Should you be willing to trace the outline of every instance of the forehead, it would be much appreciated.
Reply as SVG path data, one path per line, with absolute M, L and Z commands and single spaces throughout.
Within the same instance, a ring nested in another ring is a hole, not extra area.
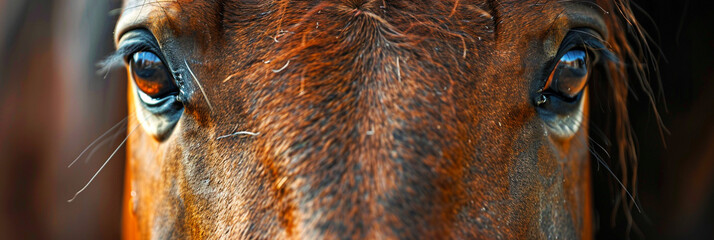
M 216 34 L 215 30 L 222 29 L 224 11 L 228 10 L 223 7 L 223 1 L 189 0 L 125 0 L 123 6 L 122 13 L 115 28 L 115 42 L 119 41 L 122 35 L 128 31 L 139 28 L 143 28 L 148 30 L 153 33 L 161 45 L 161 40 L 166 39 L 183 36 L 207 37 L 211 34 Z
M 399 13 L 410 15 L 418 14 L 452 18 L 462 12 L 459 21 L 474 21 L 482 23 L 478 18 L 489 18 L 493 20 L 490 25 L 508 24 L 509 22 L 521 31 L 537 31 L 548 28 L 571 28 L 583 23 L 587 23 L 606 38 L 607 30 L 602 16 L 607 13 L 596 0 L 572 1 L 564 1 L 518 0 L 510 1 L 458 0 L 429 4 L 419 1 L 394 0 L 390 1 L 311 1 L 273 0 L 269 1 L 255 0 L 219 0 L 215 1 L 197 0 L 124 0 L 122 15 L 116 27 L 115 38 L 117 42 L 123 33 L 134 28 L 146 28 L 156 34 L 159 39 L 164 35 L 172 35 L 167 37 L 173 37 L 181 32 L 202 32 L 208 34 L 209 29 L 222 29 L 234 23 L 232 17 L 238 17 L 242 14 L 274 14 L 277 10 L 284 18 L 285 12 L 306 10 L 310 12 L 308 8 L 318 9 L 328 3 L 343 6 L 342 10 L 353 10 L 373 4 L 377 9 L 389 9 L 382 4 L 400 6 Z M 484 33 L 497 33 L 498 29 L 479 29 Z M 446 11 L 427 11 L 437 8 L 442 5 Z M 396 13 L 384 10 L 385 15 Z M 568 20 L 578 22 L 573 26 Z M 551 14 L 543 16 L 544 12 Z

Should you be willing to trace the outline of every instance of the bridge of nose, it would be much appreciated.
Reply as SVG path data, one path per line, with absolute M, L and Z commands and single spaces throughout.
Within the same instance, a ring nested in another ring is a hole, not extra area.
M 461 103 L 454 89 L 469 78 L 463 70 L 464 52 L 461 39 L 445 29 L 430 26 L 405 32 L 410 26 L 398 18 L 361 10 L 350 11 L 345 6 L 328 4 L 300 13 L 285 12 L 281 26 L 271 43 L 272 51 L 266 54 L 264 73 L 242 81 L 265 83 L 251 86 L 256 90 L 251 98 L 260 105 L 251 107 L 257 119 L 255 128 L 261 132 L 260 138 L 256 138 L 259 157 L 275 176 L 274 188 L 283 207 L 281 217 L 288 232 L 309 237 L 347 234 L 362 238 L 411 234 L 426 236 L 443 236 L 455 214 L 460 192 L 459 177 L 462 173 L 460 161 L 465 161 L 464 149 L 465 119 L 458 114 Z M 291 14 L 302 15 L 292 22 Z M 443 8 L 445 15 L 452 9 Z

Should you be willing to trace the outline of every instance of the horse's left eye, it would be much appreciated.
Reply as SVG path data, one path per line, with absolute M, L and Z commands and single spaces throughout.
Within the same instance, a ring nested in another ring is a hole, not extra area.
M 184 106 L 180 100 L 183 93 L 179 84 L 174 75 L 168 60 L 164 54 L 152 32 L 141 28 L 125 32 L 120 39 L 118 48 L 112 59 L 124 59 L 128 68 L 129 78 L 132 90 L 131 98 L 134 105 L 134 112 L 143 129 L 157 140 L 161 141 L 168 137 L 183 114 Z
M 178 88 L 174 83 L 166 67 L 158 56 L 151 52 L 141 51 L 143 52 L 137 52 L 132 55 L 129 64 L 132 77 L 138 89 L 145 94 L 154 99 L 162 98 L 174 93 L 178 93 Z

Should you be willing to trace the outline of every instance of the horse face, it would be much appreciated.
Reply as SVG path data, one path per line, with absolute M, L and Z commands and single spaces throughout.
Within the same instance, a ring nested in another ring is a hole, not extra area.
M 364 0 L 336 1 L 173 1 L 127 0 L 115 31 L 119 52 L 126 57 L 129 75 L 129 142 L 125 195 L 124 228 L 126 235 L 158 238 L 224 236 L 247 238 L 475 238 L 587 238 L 592 236 L 587 135 L 587 84 L 602 56 L 607 34 L 606 12 L 590 1 L 370 1 Z

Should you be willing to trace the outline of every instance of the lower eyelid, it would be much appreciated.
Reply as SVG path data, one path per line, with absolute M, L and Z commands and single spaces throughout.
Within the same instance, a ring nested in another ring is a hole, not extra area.
M 141 101 L 149 105 L 155 105 L 160 103 L 162 101 L 159 99 L 155 99 L 151 97 L 139 90 L 137 92 Z

